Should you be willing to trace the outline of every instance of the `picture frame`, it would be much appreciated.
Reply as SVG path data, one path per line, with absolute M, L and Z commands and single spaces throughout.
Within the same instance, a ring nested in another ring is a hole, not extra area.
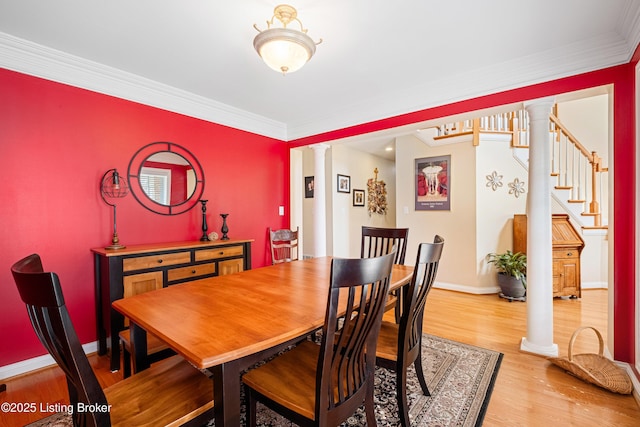
M 309 176 L 305 177 L 305 198 L 313 198 L 314 196 L 314 176 Z
M 450 210 L 451 198 L 451 181 L 450 177 L 451 169 L 451 155 L 438 156 L 415 159 L 414 170 L 415 196 L 415 211 L 423 211 Z
M 354 189 L 353 192 L 353 206 L 360 206 L 364 207 L 365 205 L 365 191 L 360 189 Z
M 350 180 L 350 176 L 345 175 L 337 174 L 337 192 L 344 193 L 350 193 L 351 191 Z

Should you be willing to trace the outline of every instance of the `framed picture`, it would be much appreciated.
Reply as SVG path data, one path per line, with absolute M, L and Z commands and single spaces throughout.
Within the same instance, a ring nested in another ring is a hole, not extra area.
M 364 206 L 365 204 L 365 190 L 355 189 L 353 191 L 353 206 Z
M 313 198 L 314 196 L 314 176 L 309 176 L 305 177 L 305 198 Z
M 450 183 L 451 161 L 451 155 L 415 159 L 415 210 L 429 211 L 438 210 L 450 210 L 451 190 Z
M 350 185 L 350 176 L 349 176 L 338 174 L 337 177 L 337 191 L 343 193 L 350 193 L 351 190 Z

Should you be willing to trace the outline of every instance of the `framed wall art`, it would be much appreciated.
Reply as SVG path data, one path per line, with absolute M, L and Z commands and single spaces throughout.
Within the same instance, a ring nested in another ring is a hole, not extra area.
M 444 156 L 440 156 L 415 159 L 415 210 L 427 211 L 442 210 L 450 210 L 451 192 L 450 184 L 451 158 L 450 154 Z
M 337 177 L 337 191 L 343 193 L 349 193 L 351 192 L 350 183 L 350 176 L 349 176 L 338 174 Z
M 353 206 L 365 206 L 365 190 L 355 189 L 353 191 Z
M 309 176 L 305 177 L 305 198 L 313 198 L 314 196 L 314 176 Z

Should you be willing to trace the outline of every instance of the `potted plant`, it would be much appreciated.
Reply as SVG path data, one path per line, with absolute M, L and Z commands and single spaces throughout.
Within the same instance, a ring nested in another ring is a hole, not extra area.
M 524 300 L 526 293 L 526 275 L 527 259 L 525 254 L 519 252 L 515 253 L 509 250 L 503 253 L 491 253 L 487 255 L 487 261 L 493 264 L 498 272 L 497 279 L 502 292 L 500 296 L 504 297 L 510 300 Z

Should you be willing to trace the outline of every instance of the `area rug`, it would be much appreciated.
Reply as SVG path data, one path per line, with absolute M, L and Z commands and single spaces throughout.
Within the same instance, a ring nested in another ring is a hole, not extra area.
M 423 396 L 412 366 L 407 375 L 407 387 L 411 425 L 418 427 L 445 427 L 449 426 L 470 427 L 478 427 L 482 424 L 503 355 L 494 351 L 449 340 L 424 333 L 422 355 L 424 372 L 431 396 Z M 381 427 L 397 427 L 399 422 L 395 392 L 395 373 L 382 368 L 376 368 L 376 389 L 375 400 L 377 424 Z M 279 427 L 296 425 L 258 403 L 258 427 Z M 71 425 L 70 417 L 59 414 L 30 425 L 32 427 L 66 427 Z M 342 425 L 343 427 L 366 426 L 365 408 L 361 408 Z M 242 424 L 245 423 L 244 405 L 241 409 Z M 216 423 L 212 421 L 206 426 L 214 427 Z

